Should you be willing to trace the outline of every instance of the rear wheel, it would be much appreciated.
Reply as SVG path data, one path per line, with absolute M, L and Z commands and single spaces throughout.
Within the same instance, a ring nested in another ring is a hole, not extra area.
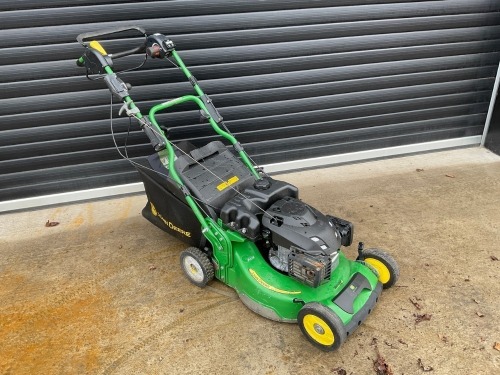
M 379 280 L 382 284 L 384 289 L 392 287 L 396 282 L 399 276 L 399 268 L 397 263 L 391 255 L 382 250 L 378 249 L 367 249 L 363 251 L 362 256 L 360 259 L 372 267 L 377 271 Z
M 345 340 L 347 336 L 344 326 L 341 320 L 335 312 L 320 303 L 313 302 L 305 304 L 299 312 L 297 320 L 300 328 L 305 337 L 315 346 L 325 351 L 333 351 L 339 348 Z
M 196 247 L 191 247 L 181 252 L 180 261 L 183 272 L 192 283 L 200 287 L 204 287 L 210 281 L 214 278 L 214 268 L 212 263 L 206 254 Z

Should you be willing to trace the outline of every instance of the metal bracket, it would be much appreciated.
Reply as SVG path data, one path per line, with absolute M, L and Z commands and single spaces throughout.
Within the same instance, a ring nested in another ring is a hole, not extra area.
M 188 188 L 184 185 L 180 185 L 180 189 L 183 193 L 186 196 L 190 196 L 191 194 L 191 193 Z
M 243 147 L 240 142 L 238 142 L 233 145 L 233 146 L 235 150 L 235 151 L 239 152 L 244 150 Z
M 122 100 L 129 95 L 127 84 L 122 80 L 114 73 L 113 74 L 109 74 L 104 77 L 104 80 L 108 87 L 111 92 L 117 96 Z
M 205 105 L 209 115 L 217 124 L 220 124 L 223 120 L 223 118 L 215 107 L 212 101 L 208 96 L 209 95 L 203 94 L 200 98 Z
M 193 87 L 197 85 L 198 83 L 196 78 L 192 75 L 189 78 L 189 80 Z

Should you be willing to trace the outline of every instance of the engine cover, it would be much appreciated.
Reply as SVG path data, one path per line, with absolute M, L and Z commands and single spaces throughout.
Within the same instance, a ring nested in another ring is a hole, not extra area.
M 313 287 L 320 285 L 323 280 L 329 279 L 331 272 L 338 263 L 338 252 L 341 245 L 341 237 L 336 227 L 331 223 L 327 217 L 314 208 L 295 198 L 287 197 L 276 202 L 267 210 L 262 219 L 262 226 L 269 231 L 271 243 L 270 258 L 271 264 L 282 271 L 287 272 L 293 277 Z
M 306 253 L 314 255 L 330 255 L 338 250 L 341 245 L 341 241 L 339 233 L 330 223 L 327 217 L 314 208 L 295 198 L 287 197 L 276 202 L 268 209 L 262 219 L 262 225 L 272 233 L 272 240 L 273 244 L 289 249 L 293 246 L 298 248 Z

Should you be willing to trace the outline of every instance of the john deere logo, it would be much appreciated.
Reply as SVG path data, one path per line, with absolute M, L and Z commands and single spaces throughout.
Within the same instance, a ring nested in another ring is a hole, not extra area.
M 150 204 L 151 208 L 151 211 L 154 216 L 158 216 L 158 214 L 154 205 L 152 203 Z
M 261 285 L 265 288 L 278 293 L 285 294 L 293 294 L 291 295 L 297 294 L 301 294 L 301 291 L 292 291 L 280 289 L 273 286 L 269 284 L 260 277 L 257 273 L 257 272 L 250 268 L 249 271 L 253 278 Z
M 151 209 L 151 213 L 155 216 L 157 217 L 170 229 L 180 233 L 187 237 L 191 237 L 191 233 L 180 228 L 176 226 L 171 222 L 167 220 L 158 212 L 153 204 L 154 203 L 150 203 Z

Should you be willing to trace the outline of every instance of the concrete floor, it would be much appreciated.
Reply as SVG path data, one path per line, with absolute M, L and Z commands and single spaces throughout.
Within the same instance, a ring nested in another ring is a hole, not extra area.
M 401 275 L 398 286 L 384 292 L 375 310 L 338 352 L 324 353 L 311 346 L 301 334 L 297 325 L 273 322 L 256 315 L 246 308 L 231 289 L 216 280 L 203 290 L 193 286 L 182 276 L 178 255 L 185 246 L 147 222 L 140 214 L 145 201 L 144 195 L 1 215 L 0 250 L 0 374 L 294 374 L 376 374 L 373 365 L 377 349 L 395 374 L 419 374 L 433 367 L 431 374 L 500 374 L 500 352 L 493 348 L 495 342 L 500 342 L 500 263 L 490 257 L 500 258 L 500 158 L 484 149 L 471 148 L 308 171 L 279 176 L 301 187 L 301 198 L 321 210 L 350 220 L 356 224 L 355 240 L 389 250 L 399 262 Z M 430 320 L 416 323 L 416 314 L 428 314 Z M 345 250 L 350 258 L 356 257 L 356 245 Z M 60 222 L 58 226 L 44 227 L 47 220 Z

